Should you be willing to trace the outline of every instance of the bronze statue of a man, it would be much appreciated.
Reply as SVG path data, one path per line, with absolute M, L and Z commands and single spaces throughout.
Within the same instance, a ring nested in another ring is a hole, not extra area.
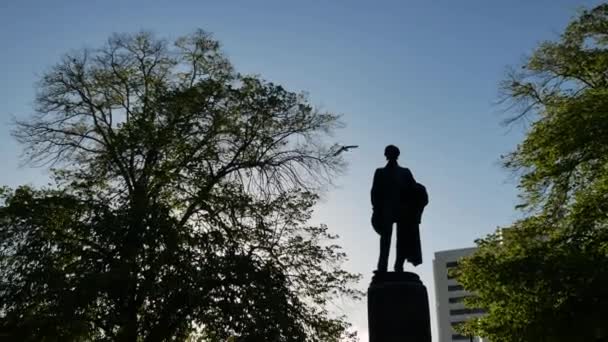
M 419 229 L 419 225 L 423 209 L 428 202 L 428 198 L 424 186 L 416 182 L 410 170 L 399 165 L 397 161 L 400 154 L 399 150 L 395 145 L 390 145 L 385 148 L 385 155 L 388 161 L 386 166 L 375 171 L 371 193 L 371 200 L 373 209 L 372 224 L 374 228 L 380 235 L 380 254 L 377 268 L 378 272 L 387 272 L 388 260 L 393 223 L 397 225 L 396 259 L 394 268 L 396 272 L 403 272 L 403 265 L 406 259 L 415 266 L 422 263 Z

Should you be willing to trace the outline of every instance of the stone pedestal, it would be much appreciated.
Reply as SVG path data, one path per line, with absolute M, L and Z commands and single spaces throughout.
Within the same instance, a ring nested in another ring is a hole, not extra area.
M 430 317 L 427 290 L 416 273 L 406 272 L 376 272 L 368 290 L 368 312 L 369 342 L 431 342 Z

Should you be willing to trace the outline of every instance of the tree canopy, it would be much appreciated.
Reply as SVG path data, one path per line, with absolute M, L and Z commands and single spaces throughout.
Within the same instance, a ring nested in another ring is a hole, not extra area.
M 608 338 L 606 325 L 608 294 L 608 174 L 608 6 L 603 4 L 590 10 L 584 10 L 569 24 L 559 40 L 542 43 L 518 70 L 512 72 L 503 84 L 507 102 L 516 113 L 508 122 L 524 120 L 528 123 L 526 136 L 513 152 L 503 158 L 504 165 L 518 174 L 523 218 L 509 227 L 478 241 L 479 248 L 473 256 L 462 261 L 458 269 L 459 281 L 477 295 L 466 300 L 468 306 L 486 309 L 486 315 L 468 322 L 459 329 L 468 334 L 488 337 L 492 341 L 590 341 Z
M 312 226 L 307 223 L 320 193 L 345 166 L 330 137 L 342 125 L 337 114 L 317 111 L 304 96 L 255 76 L 238 74 L 213 38 L 202 29 L 171 43 L 147 33 L 113 35 L 103 47 L 70 53 L 40 78 L 33 116 L 18 122 L 13 134 L 25 146 L 25 157 L 33 164 L 50 166 L 55 184 L 41 190 L 26 186 L 0 191 L 0 335 L 26 341 L 106 340 L 117 341 L 168 341 L 198 338 L 202 341 L 336 341 L 352 337 L 344 317 L 331 308 L 335 297 L 360 298 L 353 285 L 360 277 L 341 269 L 345 256 L 326 226 Z

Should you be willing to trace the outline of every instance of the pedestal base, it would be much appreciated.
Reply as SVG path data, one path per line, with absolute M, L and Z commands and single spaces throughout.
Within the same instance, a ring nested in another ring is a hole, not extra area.
M 431 342 L 430 317 L 427 290 L 416 273 L 406 272 L 376 272 L 368 290 L 368 312 L 369 342 Z

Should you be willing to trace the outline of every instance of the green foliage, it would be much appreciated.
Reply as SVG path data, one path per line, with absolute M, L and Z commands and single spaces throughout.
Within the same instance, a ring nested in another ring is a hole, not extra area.
M 326 227 L 307 225 L 318 193 L 343 168 L 343 162 L 326 139 L 340 124 L 337 115 L 315 111 L 305 97 L 254 76 L 238 75 L 207 33 L 200 31 L 176 40 L 173 46 L 146 33 L 112 36 L 105 47 L 68 56 L 41 78 L 34 117 L 18 123 L 14 134 L 24 145 L 32 163 L 52 163 L 57 186 L 51 189 L 3 188 L 0 210 L 0 333 L 17 340 L 32 341 L 100 340 L 137 341 L 199 340 L 204 341 L 335 341 L 355 338 L 348 333 L 349 324 L 332 310 L 331 301 L 337 297 L 360 298 L 360 293 L 351 286 L 360 278 L 341 269 L 345 256 Z
M 465 333 L 486 336 L 492 341 L 588 341 L 608 337 L 605 321 L 607 315 L 608 285 L 608 73 L 608 4 L 583 12 L 571 22 L 559 41 L 542 43 L 519 72 L 513 72 L 503 84 L 507 98 L 519 112 L 510 122 L 528 118 L 531 122 L 524 141 L 504 159 L 504 165 L 520 174 L 521 207 L 527 216 L 504 230 L 479 241 L 479 249 L 473 256 L 464 260 L 459 267 L 459 279 L 466 288 L 475 292 L 477 296 L 468 300 L 467 305 L 486 309 L 487 315 L 470 321 L 461 328 Z

